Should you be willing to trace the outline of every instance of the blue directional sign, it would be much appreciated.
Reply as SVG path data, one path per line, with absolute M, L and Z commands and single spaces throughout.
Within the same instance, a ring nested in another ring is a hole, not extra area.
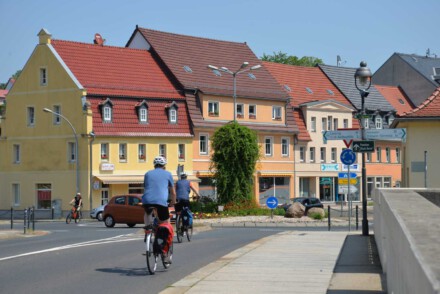
M 349 174 L 346 172 L 339 172 L 338 174 L 338 178 L 347 178 L 347 180 L 349 175 L 351 179 L 352 178 L 356 178 L 357 176 L 357 174 L 355 173 L 350 172 L 350 174 Z
M 270 197 L 266 200 L 266 204 L 268 208 L 273 209 L 277 207 L 278 205 L 278 201 L 276 197 L 272 196 Z
M 349 165 L 353 164 L 356 160 L 356 156 L 354 152 L 350 149 L 347 149 L 343 150 L 340 156 L 341 162 L 347 165 Z

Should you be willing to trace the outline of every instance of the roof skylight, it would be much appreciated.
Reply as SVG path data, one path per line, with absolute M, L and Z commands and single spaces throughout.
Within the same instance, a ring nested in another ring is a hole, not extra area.
M 192 73 L 192 69 L 187 65 L 186 64 L 183 68 L 186 72 L 191 73 Z
M 291 92 L 291 88 L 287 85 L 284 85 L 285 90 L 288 90 L 286 91 Z
M 313 94 L 313 91 L 308 87 L 305 88 L 308 93 Z
M 215 69 L 211 71 L 217 76 L 222 76 L 221 72 L 219 70 Z
M 400 104 L 404 105 L 405 103 L 400 97 L 398 100 Z
M 331 95 L 334 95 L 334 92 L 332 90 L 328 89 L 327 88 L 327 92 Z
M 250 73 L 248 73 L 248 77 L 252 79 L 252 80 L 256 80 L 256 76 L 254 74 Z

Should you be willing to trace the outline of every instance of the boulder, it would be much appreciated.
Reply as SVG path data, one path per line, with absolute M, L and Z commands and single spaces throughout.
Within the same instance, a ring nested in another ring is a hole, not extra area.
M 309 216 L 313 214 L 320 214 L 324 219 L 325 215 L 325 212 L 323 208 L 315 207 L 311 207 L 313 208 L 308 209 L 307 214 L 307 216 Z
M 304 207 L 301 203 L 295 202 L 288 208 L 285 214 L 285 217 L 288 218 L 300 218 L 304 216 L 305 212 L 305 205 Z

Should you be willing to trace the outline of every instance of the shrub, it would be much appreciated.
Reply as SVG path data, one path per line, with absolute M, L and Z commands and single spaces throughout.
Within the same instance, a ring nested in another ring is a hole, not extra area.
M 312 213 L 307 216 L 309 217 L 316 220 L 320 220 L 324 218 L 320 213 L 315 213 L 317 212 L 313 213 Z

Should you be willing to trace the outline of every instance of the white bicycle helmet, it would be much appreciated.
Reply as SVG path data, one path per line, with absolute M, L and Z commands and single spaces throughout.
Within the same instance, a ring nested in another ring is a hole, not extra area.
M 157 156 L 156 158 L 155 156 L 154 163 L 153 161 L 154 166 L 159 165 L 163 166 L 167 164 L 167 162 L 166 158 L 165 158 L 161 156 Z
M 180 175 L 181 178 L 185 178 L 189 175 L 185 172 L 182 172 Z

